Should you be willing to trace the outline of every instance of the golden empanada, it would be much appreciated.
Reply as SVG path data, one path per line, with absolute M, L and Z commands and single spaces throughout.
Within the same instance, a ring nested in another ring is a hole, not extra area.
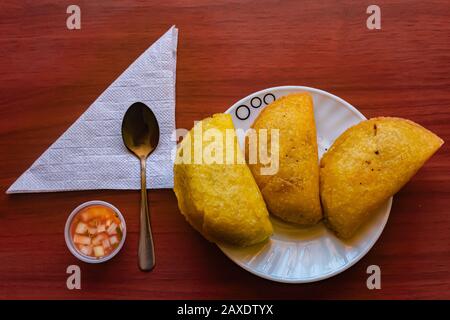
M 443 140 L 430 131 L 411 121 L 399 118 L 381 117 L 364 121 L 346 130 L 333 144 L 326 154 L 322 158 L 320 168 L 320 190 L 325 219 L 328 226 L 341 238 L 351 238 L 360 226 L 390 197 L 402 188 L 420 168 L 439 148 L 443 144 Z
M 266 240 L 272 233 L 272 227 L 263 198 L 249 169 L 245 162 L 237 141 L 233 123 L 229 114 L 217 114 L 196 124 L 192 130 L 185 136 L 178 149 L 176 161 L 174 168 L 174 188 L 180 210 L 190 224 L 211 241 L 242 246 L 247 246 Z M 210 138 L 214 135 L 217 139 L 217 134 L 222 135 L 222 148 L 212 148 L 212 143 L 221 141 Z M 210 150 L 216 160 L 214 163 L 204 157 Z M 232 160 L 226 159 L 226 155 L 230 148 L 235 155 Z M 227 145 L 225 138 L 227 133 L 232 143 Z M 195 152 L 201 157 L 195 159 Z M 198 147 L 201 140 L 202 142 L 198 150 L 193 150 Z M 186 152 L 191 154 L 191 159 L 187 156 Z M 240 157 L 242 163 L 236 163 Z
M 315 224 L 322 219 L 322 215 L 319 197 L 319 170 L 318 151 L 312 97 L 307 93 L 298 93 L 279 98 L 265 108 L 253 123 L 252 127 L 258 134 L 261 129 L 272 130 L 279 130 L 279 167 L 277 173 L 268 175 L 262 174 L 261 170 L 265 165 L 259 161 L 253 164 L 249 162 L 249 166 L 262 193 L 270 213 L 286 221 L 307 226 Z M 248 143 L 246 150 L 248 162 L 251 147 Z M 269 142 L 268 151 L 272 149 L 271 135 L 268 133 Z

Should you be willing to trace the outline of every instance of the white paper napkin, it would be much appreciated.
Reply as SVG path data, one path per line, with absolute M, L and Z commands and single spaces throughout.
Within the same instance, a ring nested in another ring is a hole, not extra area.
M 171 137 L 175 127 L 175 94 L 176 54 L 178 30 L 173 26 L 124 71 L 70 127 L 58 140 L 54 143 L 12 184 L 7 193 L 47 192 L 98 189 L 140 189 L 139 160 L 124 147 L 121 135 L 121 124 L 124 115 L 129 106 L 135 102 L 143 102 L 152 109 L 158 120 L 161 134 L 158 147 L 147 160 L 147 188 L 173 188 L 173 171 L 171 153 L 176 144 Z

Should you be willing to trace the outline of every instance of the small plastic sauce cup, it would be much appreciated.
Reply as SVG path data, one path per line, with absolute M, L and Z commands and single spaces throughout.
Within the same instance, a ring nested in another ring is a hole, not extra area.
M 73 210 L 66 221 L 65 230 L 65 240 L 69 250 L 78 259 L 87 263 L 101 263 L 110 260 L 121 250 L 126 238 L 126 226 L 124 217 L 116 207 L 107 202 L 95 200 L 83 203 Z

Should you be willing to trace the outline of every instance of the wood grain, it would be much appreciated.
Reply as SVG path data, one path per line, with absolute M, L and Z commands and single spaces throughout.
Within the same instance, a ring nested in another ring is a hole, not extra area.
M 367 298 L 450 299 L 450 159 L 448 142 L 395 197 L 389 223 L 377 244 L 358 264 L 336 277 L 312 284 L 292 285 L 273 283 L 247 273 L 225 257 L 216 246 L 207 242 L 187 224 L 179 213 L 172 190 L 151 191 L 149 195 L 157 254 L 157 267 L 151 274 L 138 272 L 136 254 L 137 246 L 139 193 L 132 191 L 98 191 L 43 194 L 7 195 L 3 192 L 85 109 L 136 57 L 174 23 L 179 29 L 177 84 L 177 127 L 190 128 L 195 120 L 223 111 L 240 98 L 254 91 L 277 85 L 306 85 L 330 91 L 353 104 L 368 117 L 383 115 L 405 117 L 424 125 L 446 141 L 450 141 L 450 2 L 444 0 L 428 1 L 376 1 L 382 11 L 382 30 L 371 31 L 366 28 L 368 2 L 327 0 L 321 1 L 227 1 L 223 0 L 209 1 L 76 1 L 82 12 L 82 30 L 70 31 L 65 27 L 67 1 L 16 1 L 2 0 L 0 8 L 0 298 L 50 298 L 54 299 L 123 298 L 149 299 L 194 298 L 281 298 L 298 299 Z M 73 208 L 82 202 L 99 198 L 114 204 L 126 215 L 129 233 L 125 247 L 113 260 L 103 265 L 88 265 L 78 262 L 68 251 L 64 243 L 63 230 L 66 217 Z M 82 290 L 66 290 L 66 266 L 80 263 L 82 271 Z M 380 265 L 382 272 L 382 290 L 366 289 L 366 267 L 372 264 Z

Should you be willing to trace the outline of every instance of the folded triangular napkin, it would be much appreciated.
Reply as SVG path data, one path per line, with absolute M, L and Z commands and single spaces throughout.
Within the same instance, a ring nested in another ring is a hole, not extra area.
M 33 165 L 18 178 L 6 192 L 11 193 L 44 192 L 98 189 L 140 189 L 139 160 L 124 147 L 121 135 L 121 124 L 124 115 L 129 106 L 135 102 L 143 102 L 153 110 L 159 123 L 160 135 L 159 145 L 147 160 L 147 188 L 173 188 L 173 172 L 171 154 L 176 142 L 171 138 L 175 128 L 175 92 L 176 54 L 178 30 L 173 26 L 124 71 L 70 127 L 35 161 Z

